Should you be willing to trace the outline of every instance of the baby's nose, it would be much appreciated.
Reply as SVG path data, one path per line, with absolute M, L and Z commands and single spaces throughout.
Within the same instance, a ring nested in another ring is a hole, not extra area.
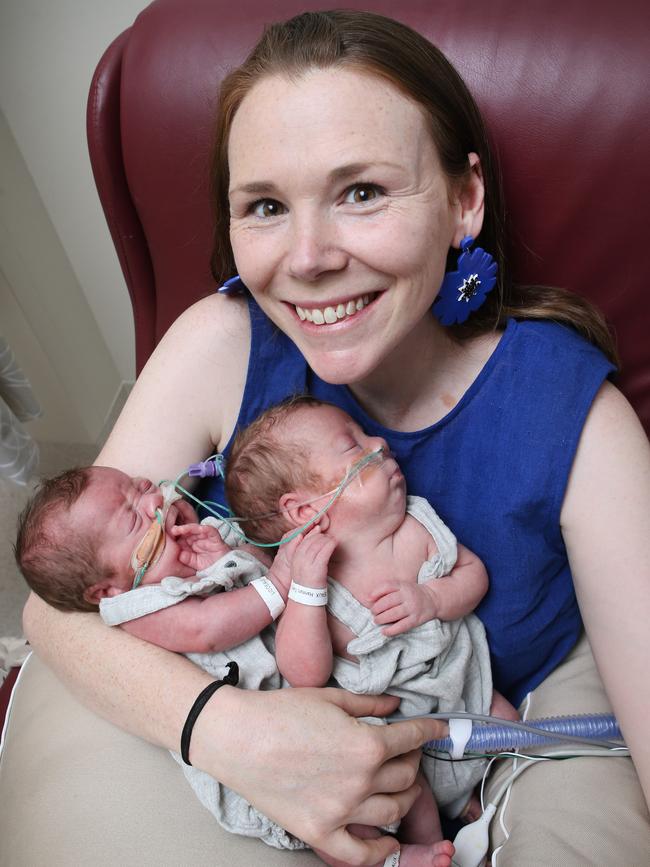
M 163 500 L 163 496 L 159 489 L 156 489 L 146 493 L 142 497 L 141 504 L 146 514 L 153 519 L 155 517 L 157 509 L 162 508 Z
M 382 437 L 372 437 L 372 446 L 373 450 L 381 449 L 383 458 L 387 458 L 392 456 L 390 448 L 386 440 Z

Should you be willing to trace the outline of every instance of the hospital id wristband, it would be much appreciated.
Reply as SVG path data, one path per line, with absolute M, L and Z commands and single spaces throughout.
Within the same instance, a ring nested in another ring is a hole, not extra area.
M 288 598 L 298 603 L 309 606 L 323 606 L 327 605 L 328 599 L 328 592 L 327 588 L 313 588 L 298 584 L 292 580 L 289 592 Z
M 285 609 L 285 603 L 281 595 L 273 583 L 268 577 L 264 576 L 250 582 L 250 584 L 260 596 L 269 610 L 273 621 L 275 621 Z

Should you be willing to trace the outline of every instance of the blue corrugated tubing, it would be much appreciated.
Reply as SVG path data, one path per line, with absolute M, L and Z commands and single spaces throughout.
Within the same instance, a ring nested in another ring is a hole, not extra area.
M 550 733 L 562 735 L 563 740 L 572 736 L 597 740 L 608 739 L 622 739 L 620 729 L 614 716 L 610 714 L 587 714 L 574 716 L 560 716 L 526 721 L 526 725 L 533 728 L 540 729 L 539 733 L 518 730 L 507 725 L 474 723 L 471 736 L 465 748 L 465 752 L 484 753 L 493 753 L 560 743 Z M 452 749 L 451 737 L 426 742 L 425 748 L 451 753 Z

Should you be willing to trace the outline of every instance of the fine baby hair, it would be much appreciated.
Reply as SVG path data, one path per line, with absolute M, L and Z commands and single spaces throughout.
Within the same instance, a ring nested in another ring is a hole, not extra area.
M 247 537 L 266 543 L 276 543 L 292 526 L 285 515 L 278 511 L 279 500 L 286 492 L 302 487 L 328 492 L 340 479 L 323 479 L 296 442 L 286 436 L 285 424 L 299 409 L 322 406 L 323 402 L 308 396 L 300 395 L 291 398 L 267 410 L 250 425 L 236 434 L 226 466 L 225 489 L 232 513 L 246 518 L 245 529 Z
M 84 589 L 113 575 L 112 569 L 99 561 L 97 546 L 92 536 L 66 520 L 72 507 L 87 489 L 92 475 L 92 466 L 67 470 L 52 478 L 43 480 L 32 498 L 19 517 L 18 531 L 14 551 L 17 563 L 30 588 L 45 601 L 59 610 L 97 611 L 99 606 L 84 599 Z

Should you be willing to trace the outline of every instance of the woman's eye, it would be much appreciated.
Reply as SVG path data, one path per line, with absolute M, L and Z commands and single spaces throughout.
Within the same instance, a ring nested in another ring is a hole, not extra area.
M 380 188 L 374 184 L 356 184 L 348 189 L 345 196 L 346 203 L 364 204 L 374 200 L 381 194 Z
M 250 207 L 250 213 L 257 217 L 265 218 L 269 218 L 277 216 L 284 212 L 284 208 L 280 203 L 275 200 L 269 199 L 264 199 L 254 202 Z

